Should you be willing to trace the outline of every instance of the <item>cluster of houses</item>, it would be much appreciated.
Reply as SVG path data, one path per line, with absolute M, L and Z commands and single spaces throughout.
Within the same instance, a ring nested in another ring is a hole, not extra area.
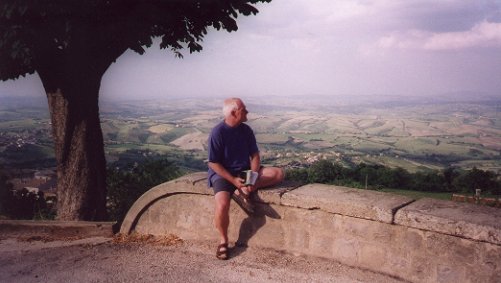
M 57 177 L 56 173 L 54 169 L 46 169 L 42 170 L 26 172 L 19 177 L 11 179 L 9 182 L 13 184 L 13 190 L 20 191 L 24 189 L 31 193 L 37 194 L 42 192 L 46 201 L 47 201 L 47 205 L 51 205 L 56 199 L 56 189 Z

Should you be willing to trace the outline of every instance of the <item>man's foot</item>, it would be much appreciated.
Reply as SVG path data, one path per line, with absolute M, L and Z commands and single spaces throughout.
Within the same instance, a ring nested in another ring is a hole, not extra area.
M 232 196 L 232 198 L 247 214 L 251 215 L 255 213 L 255 209 L 254 205 L 251 201 L 249 196 L 248 195 L 246 196 L 240 189 L 237 193 L 236 191 Z
M 218 246 L 216 252 L 216 257 L 221 260 L 226 260 L 229 258 L 228 254 L 229 252 L 228 245 L 227 243 L 223 243 Z
M 239 194 L 241 194 L 245 199 L 249 199 L 250 197 L 251 192 L 247 187 L 243 187 L 241 188 L 237 188 Z

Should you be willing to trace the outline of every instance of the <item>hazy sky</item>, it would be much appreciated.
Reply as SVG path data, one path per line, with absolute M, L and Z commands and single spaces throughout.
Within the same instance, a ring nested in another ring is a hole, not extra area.
M 431 95 L 462 91 L 477 91 L 501 97 L 501 0 L 274 0 L 270 3 L 257 5 L 260 12 L 257 16 L 239 17 L 239 31 L 231 33 L 213 30 L 205 37 L 203 52 L 191 54 L 184 50 L 184 59 L 175 58 L 171 52 L 153 46 L 142 56 L 131 51 L 127 52 L 109 68 L 102 81 L 101 96 L 105 98 L 125 97 L 136 98 L 171 96 L 236 96 L 271 95 Z M 38 75 L 24 79 L 0 83 L 0 95 L 44 94 Z

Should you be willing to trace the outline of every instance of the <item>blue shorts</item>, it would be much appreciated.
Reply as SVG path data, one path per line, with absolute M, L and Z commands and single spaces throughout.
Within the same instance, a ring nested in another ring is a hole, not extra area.
M 231 196 L 237 189 L 232 183 L 221 177 L 220 177 L 215 180 L 211 182 L 213 184 L 211 186 L 215 195 L 217 192 L 224 191 L 229 192 Z M 259 171 L 265 167 L 261 165 Z M 241 176 L 241 178 L 246 178 L 243 176 Z M 240 175 L 244 172 L 242 172 L 238 175 Z
M 221 191 L 229 192 L 230 196 L 234 193 L 237 188 L 231 183 L 230 182 L 223 178 L 219 178 L 212 183 L 212 188 L 215 194 Z

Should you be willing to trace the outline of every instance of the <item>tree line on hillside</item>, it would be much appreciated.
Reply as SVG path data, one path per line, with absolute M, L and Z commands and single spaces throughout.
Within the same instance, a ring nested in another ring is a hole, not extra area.
M 107 182 L 108 189 L 107 196 L 107 220 L 116 221 L 121 222 L 130 208 L 137 199 L 148 190 L 157 185 L 182 176 L 181 170 L 171 162 L 166 159 L 145 159 L 140 163 L 136 162 L 127 164 L 123 167 L 118 167 L 117 164 L 111 164 L 107 170 L 108 177 Z M 55 206 L 49 204 L 49 200 L 45 198 L 43 192 L 31 192 L 26 189 L 18 190 L 13 190 L 13 185 L 8 180 L 8 175 L 0 169 L 0 216 L 6 217 L 10 219 L 54 219 L 56 216 Z M 58 201 L 55 199 L 50 201 Z
M 384 188 L 431 192 L 459 192 L 469 194 L 474 194 L 477 189 L 481 190 L 483 194 L 501 195 L 501 176 L 491 171 L 486 171 L 475 168 L 471 170 L 465 170 L 454 167 L 449 167 L 442 170 L 429 170 L 411 173 L 402 168 L 390 168 L 380 165 L 372 165 L 361 163 L 352 167 L 345 167 L 338 163 L 335 163 L 328 160 L 321 160 L 314 163 L 309 168 L 291 169 L 287 170 L 287 174 L 286 178 L 302 182 L 331 184 L 336 185 L 360 188 L 380 189 Z
M 157 185 L 181 176 L 185 172 L 206 170 L 206 164 L 191 154 L 184 154 L 177 152 L 170 152 L 167 156 L 148 150 L 129 149 L 119 154 L 116 160 L 107 165 L 107 188 L 106 206 L 107 216 L 104 220 L 121 221 L 134 202 L 149 189 Z M 14 177 L 7 173 L 20 164 L 10 164 L 0 169 L 0 217 L 5 217 L 11 219 L 23 219 L 48 220 L 57 218 L 56 208 L 57 198 L 47 197 L 42 191 L 35 192 L 25 189 L 13 190 L 14 186 L 8 180 Z M 50 166 L 42 166 L 38 163 L 29 165 L 38 168 L 45 168 Z
M 474 195 L 476 189 L 481 189 L 483 194 L 501 195 L 501 183 L 499 174 L 474 168 L 470 170 L 462 170 L 458 168 L 450 167 L 443 170 L 430 170 L 421 172 L 411 173 L 401 168 L 390 168 L 380 165 L 372 165 L 361 163 L 350 168 L 327 160 L 322 160 L 316 162 L 307 168 L 295 169 L 288 169 L 286 179 L 302 182 L 331 184 L 359 188 L 379 189 L 386 188 L 432 192 L 461 192 Z M 148 158 L 123 165 L 123 161 L 108 165 L 107 220 L 121 222 L 132 205 L 143 193 L 157 185 L 179 177 L 183 174 L 182 170 L 174 163 L 164 158 Z M 55 211 L 51 209 L 43 194 L 30 192 L 26 190 L 14 191 L 7 175 L 0 169 L 0 215 L 13 219 L 54 219 Z

